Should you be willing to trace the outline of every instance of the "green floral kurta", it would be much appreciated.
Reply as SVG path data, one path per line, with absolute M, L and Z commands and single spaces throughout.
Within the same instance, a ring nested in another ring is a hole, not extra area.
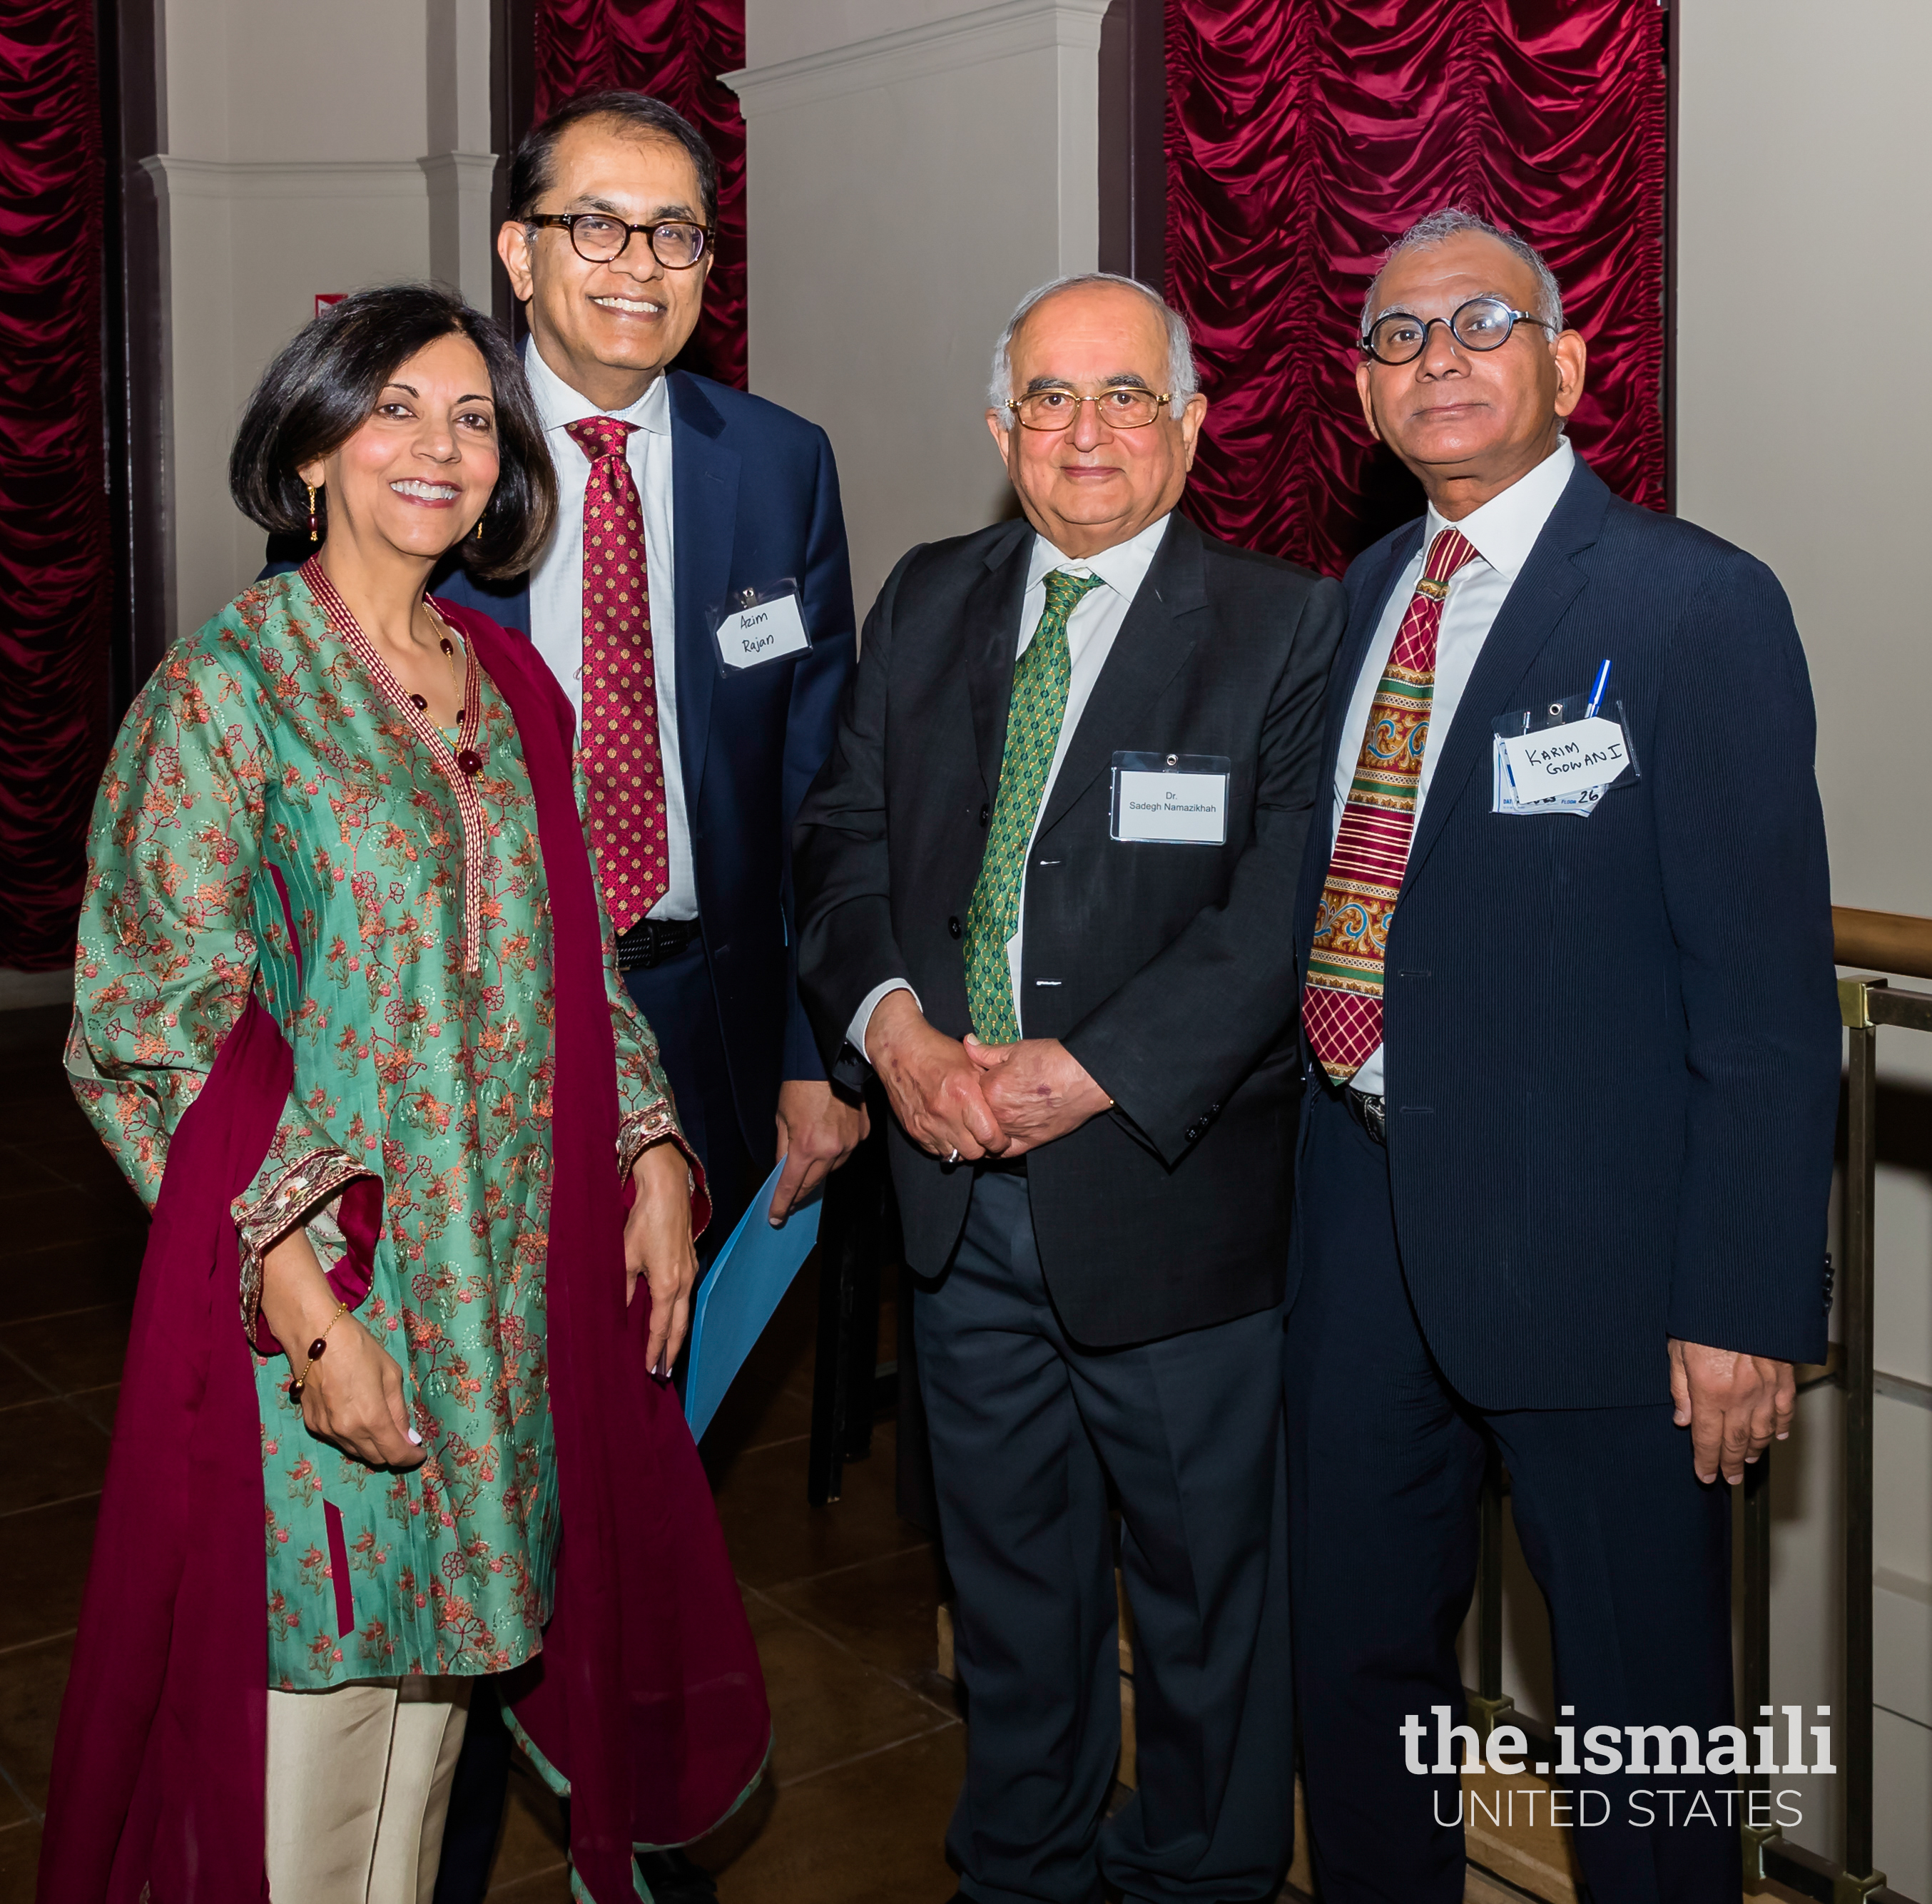
M 508 707 L 474 664 L 462 728 L 452 743 L 411 706 L 352 626 L 332 625 L 307 581 L 292 574 L 257 585 L 168 654 L 127 717 L 106 769 L 94 819 L 68 1066 L 80 1099 L 144 1200 L 154 1201 L 175 1129 L 254 990 L 294 1049 L 295 1085 L 267 1159 L 234 1210 L 243 1245 L 239 1322 L 256 1339 L 262 1252 L 304 1222 L 323 1265 L 371 1277 L 356 1314 L 395 1357 L 427 1461 L 405 1474 L 370 1470 L 310 1435 L 286 1392 L 291 1366 L 283 1356 L 256 1357 L 264 1477 L 268 1684 L 298 1690 L 400 1673 L 476 1675 L 510 1669 L 538 1650 L 548 1611 L 558 1517 L 545 1353 L 544 1279 L 554 1018 L 550 925 L 532 793 Z M 650 1032 L 618 980 L 606 922 L 606 982 L 618 1046 L 622 1134 L 614 1171 L 676 1126 Z M 372 1264 L 356 1240 L 378 1187 L 382 1203 Z

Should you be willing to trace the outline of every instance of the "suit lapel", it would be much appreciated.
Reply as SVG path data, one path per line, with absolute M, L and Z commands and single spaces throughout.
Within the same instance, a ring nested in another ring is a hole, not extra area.
M 1405 884 L 1426 859 L 1477 765 L 1490 756 L 1494 717 L 1506 711 L 1522 680 L 1588 580 L 1570 558 L 1596 540 L 1610 495 L 1603 482 L 1579 459 L 1569 482 L 1510 590 L 1483 646 L 1442 746 L 1409 854 Z
M 741 457 L 718 440 L 724 421 L 694 379 L 674 371 L 668 379 L 673 454 L 676 679 L 679 735 L 686 796 L 694 808 L 702 784 L 716 672 L 709 624 L 709 612 L 724 600 L 730 586 Z
M 997 794 L 1017 646 L 1018 627 L 1024 595 L 1032 531 L 1022 522 L 988 550 L 983 568 L 968 591 L 960 607 L 960 650 L 964 658 L 977 755 L 988 802 Z
M 1193 523 L 1176 513 L 1118 632 L 1061 762 L 1038 828 L 1042 835 L 1059 822 L 1100 773 L 1110 767 L 1113 754 L 1137 738 L 1142 745 L 1154 746 L 1162 737 L 1132 733 L 1132 723 L 1184 664 L 1207 623 L 1192 618 L 1208 607 L 1201 533 Z

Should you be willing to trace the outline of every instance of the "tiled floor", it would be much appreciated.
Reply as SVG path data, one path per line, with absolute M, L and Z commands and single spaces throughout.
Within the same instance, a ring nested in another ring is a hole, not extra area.
M 940 1845 L 962 1768 L 963 1737 L 950 1687 L 934 1673 L 938 1582 L 931 1548 L 893 1512 L 894 1447 L 890 1421 L 880 1423 L 870 1460 L 848 1467 L 842 1501 L 814 1510 L 804 1500 L 814 1289 L 802 1279 L 706 1439 L 706 1461 L 767 1677 L 777 1737 L 770 1778 L 746 1808 L 698 1852 L 718 1876 L 722 1904 L 940 1904 L 954 1888 Z M 58 1066 L 64 1009 L 0 1011 L 0 1904 L 31 1900 L 53 1732 L 87 1564 L 145 1224 L 140 1207 L 73 1103 Z M 562 1904 L 568 1894 L 557 1810 L 533 1780 L 518 1777 L 494 1876 L 492 1899 Z
M 804 1498 L 815 1292 L 808 1267 L 716 1420 L 704 1446 L 725 1534 L 764 1667 L 775 1728 L 773 1756 L 766 1784 L 739 1814 L 693 1852 L 718 1878 L 720 1904 L 941 1904 L 955 1888 L 940 1848 L 963 1765 L 963 1735 L 950 1685 L 936 1675 L 936 1612 L 942 1590 L 930 1544 L 895 1513 L 893 1426 L 880 1423 L 869 1460 L 847 1467 L 841 1501 L 815 1510 Z M 490 1894 L 493 1900 L 565 1904 L 568 1896 L 559 1811 L 544 1789 L 519 1770 Z

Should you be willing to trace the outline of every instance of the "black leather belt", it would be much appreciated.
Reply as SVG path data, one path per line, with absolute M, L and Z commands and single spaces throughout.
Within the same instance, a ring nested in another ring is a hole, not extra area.
M 699 920 L 662 920 L 646 918 L 617 938 L 616 946 L 618 969 L 622 971 L 655 967 L 681 952 L 701 935 Z
M 1384 1098 L 1381 1095 L 1364 1093 L 1352 1087 L 1345 1087 L 1342 1095 L 1350 1114 L 1362 1129 L 1378 1144 L 1386 1145 L 1386 1117 Z

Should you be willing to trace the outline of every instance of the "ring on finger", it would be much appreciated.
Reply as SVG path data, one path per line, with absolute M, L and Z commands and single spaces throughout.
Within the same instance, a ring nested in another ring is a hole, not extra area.
M 952 1149 L 949 1156 L 946 1161 L 949 1165 L 956 1164 L 960 1160 L 961 1153 L 956 1145 Z

